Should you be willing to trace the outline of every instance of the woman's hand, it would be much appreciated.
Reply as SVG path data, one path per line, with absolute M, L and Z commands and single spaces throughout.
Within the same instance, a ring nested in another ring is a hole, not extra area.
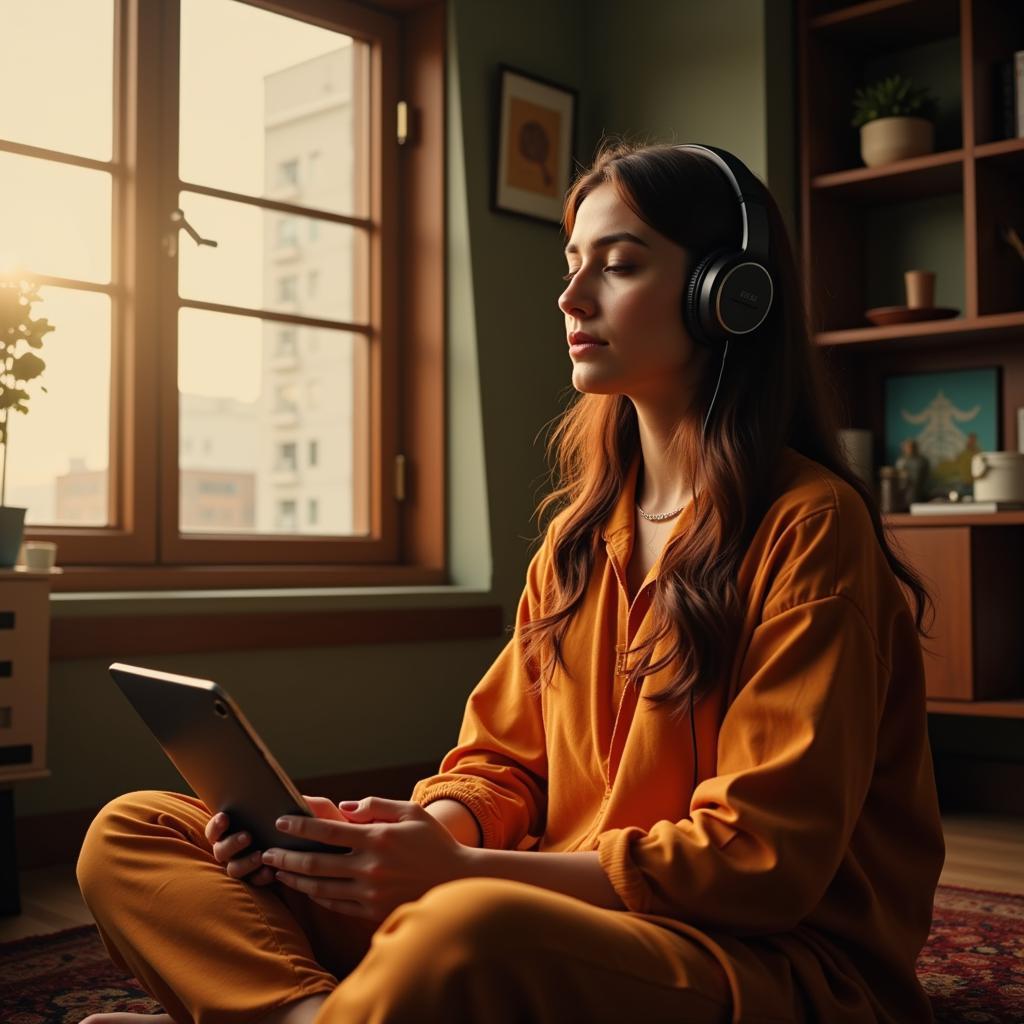
M 238 832 L 226 835 L 229 825 L 228 816 L 222 811 L 210 817 L 205 829 L 206 838 L 211 842 L 214 858 L 225 867 L 226 873 L 231 877 L 248 880 L 251 885 L 265 886 L 274 883 L 274 871 L 263 864 L 262 851 L 250 849 L 252 839 L 247 832 Z M 331 800 L 325 797 L 302 795 L 316 817 L 332 820 L 345 820 L 342 813 Z
M 227 835 L 230 825 L 227 813 L 219 812 L 211 816 L 205 828 L 205 836 L 212 845 L 213 856 L 217 862 L 224 865 L 226 873 L 233 878 L 246 879 L 253 885 L 264 886 L 271 884 L 274 880 L 272 871 L 263 865 L 261 851 L 251 849 L 252 837 L 246 832 L 234 832 Z
M 316 809 L 317 819 L 287 816 L 278 820 L 278 827 L 288 833 L 331 845 L 351 848 L 351 852 L 339 854 L 268 849 L 263 854 L 263 863 L 274 868 L 276 880 L 309 896 L 315 903 L 339 913 L 381 921 L 399 905 L 417 899 L 438 884 L 467 875 L 469 849 L 457 842 L 443 825 L 416 803 L 372 797 L 361 800 L 355 810 L 338 812 L 338 819 L 328 820 Z

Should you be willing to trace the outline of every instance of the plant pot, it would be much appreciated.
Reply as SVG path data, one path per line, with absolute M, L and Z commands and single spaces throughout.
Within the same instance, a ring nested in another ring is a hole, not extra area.
M 901 117 L 876 118 L 860 127 L 861 156 L 866 166 L 875 167 L 901 160 L 934 152 L 934 124 L 925 118 Z
M 23 537 L 26 509 L 20 507 L 0 506 L 0 568 L 10 568 L 15 565 Z

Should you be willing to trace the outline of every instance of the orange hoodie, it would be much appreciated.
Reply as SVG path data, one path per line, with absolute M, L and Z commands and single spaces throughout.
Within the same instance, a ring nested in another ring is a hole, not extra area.
M 605 528 L 585 595 L 562 644 L 566 666 L 538 698 L 523 689 L 530 676 L 517 639 L 520 626 L 545 611 L 546 582 L 551 576 L 551 530 L 530 565 L 513 638 L 469 697 L 457 746 L 444 757 L 437 775 L 417 783 L 411 798 L 423 806 L 439 798 L 459 799 L 478 819 L 485 847 L 553 852 L 597 849 L 603 869 L 627 909 L 701 942 L 723 965 L 733 994 L 733 1021 L 929 1022 L 933 1013 L 915 974 L 915 960 L 927 937 L 944 848 L 928 739 L 921 649 L 907 602 L 876 541 L 868 514 L 855 490 L 820 465 L 787 448 L 780 463 L 774 498 L 739 569 L 738 589 L 746 613 L 729 675 L 695 709 L 698 784 L 695 789 L 690 720 L 670 721 L 665 710 L 638 698 L 666 686 L 669 670 L 646 677 L 640 690 L 625 687 L 621 652 L 646 635 L 657 562 L 630 606 L 625 583 L 634 534 L 635 461 Z M 674 524 L 672 536 L 687 529 L 689 508 Z

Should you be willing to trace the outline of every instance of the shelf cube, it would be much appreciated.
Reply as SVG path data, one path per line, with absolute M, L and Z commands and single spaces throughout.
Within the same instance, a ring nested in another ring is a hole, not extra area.
M 1024 673 L 1024 590 L 1021 572 L 1024 561 L 1024 533 L 1019 526 L 979 526 L 893 527 L 891 532 L 900 550 L 925 581 L 935 603 L 936 615 L 930 630 L 934 639 L 923 639 L 927 697 L 937 699 L 972 701 L 1021 696 Z
M 0 782 L 46 774 L 49 640 L 49 574 L 6 570 L 0 570 Z

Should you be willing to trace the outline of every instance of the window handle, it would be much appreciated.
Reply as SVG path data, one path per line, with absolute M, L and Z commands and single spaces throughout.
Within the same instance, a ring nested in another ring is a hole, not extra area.
M 202 238 L 192 225 L 188 221 L 183 210 L 179 208 L 170 213 L 171 223 L 179 229 L 183 227 L 197 245 L 206 245 L 214 247 L 219 246 L 216 240 Z M 165 239 L 165 247 L 170 258 L 176 257 L 177 251 L 177 229 L 168 234 Z

